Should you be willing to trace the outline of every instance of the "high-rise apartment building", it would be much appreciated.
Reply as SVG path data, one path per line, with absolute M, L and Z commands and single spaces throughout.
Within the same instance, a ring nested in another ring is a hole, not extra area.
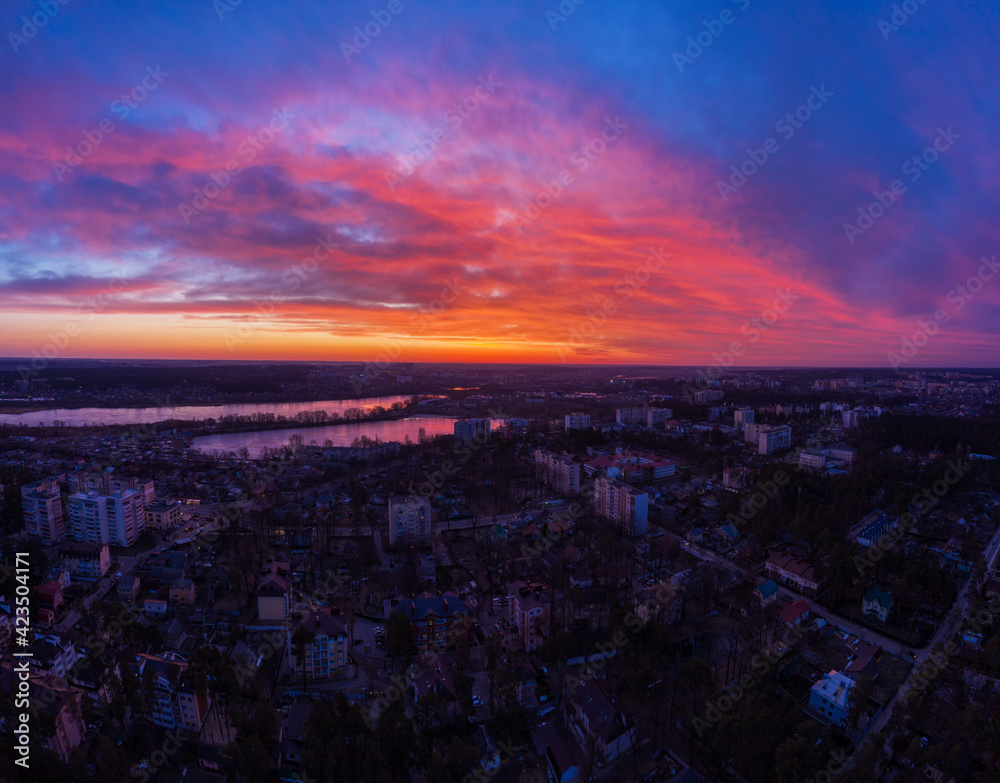
M 431 507 L 429 499 L 425 497 L 412 496 L 391 498 L 389 505 L 389 533 L 390 547 L 399 544 L 413 544 L 424 545 L 429 543 L 431 539 Z
M 768 455 L 778 450 L 790 447 L 791 443 L 791 429 L 787 426 L 763 426 L 758 428 L 758 453 L 764 455 Z
M 144 492 L 137 490 L 126 490 L 109 496 L 91 492 L 73 494 L 69 500 L 72 536 L 79 542 L 106 544 L 124 547 L 132 546 L 146 528 Z
M 489 439 L 491 427 L 491 421 L 487 418 L 470 418 L 455 421 L 454 426 L 454 435 L 457 439 L 466 440 L 473 440 L 484 442 Z
M 598 514 L 610 520 L 627 535 L 640 536 L 646 534 L 648 517 L 648 494 L 620 481 L 603 476 L 595 479 L 595 507 Z
M 23 510 L 26 532 L 29 537 L 49 546 L 63 542 L 66 537 L 65 522 L 59 486 L 57 480 L 53 477 L 41 481 L 26 485 L 21 488 Z
M 581 412 L 573 412 L 564 416 L 564 430 L 579 429 L 591 429 L 591 418 L 589 414 Z
M 749 408 L 742 409 L 739 409 L 734 412 L 734 425 L 739 428 L 742 428 L 745 424 L 754 422 L 754 410 Z
M 558 455 L 550 451 L 538 448 L 534 453 L 537 478 L 544 484 L 563 494 L 576 494 L 580 492 L 581 465 L 567 455 Z

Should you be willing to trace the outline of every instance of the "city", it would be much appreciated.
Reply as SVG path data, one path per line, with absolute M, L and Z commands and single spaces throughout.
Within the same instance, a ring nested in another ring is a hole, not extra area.
M 234 403 L 228 384 L 241 382 L 247 400 L 307 397 L 359 382 L 360 364 L 171 366 L 174 387 L 161 387 L 162 367 L 136 366 L 123 386 L 111 387 L 84 362 L 67 361 L 25 381 L 12 366 L 0 376 L 0 421 L 3 538 L 0 649 L 31 649 L 30 690 L 39 752 L 31 764 L 63 779 L 321 780 L 334 771 L 356 780 L 501 780 L 792 781 L 823 772 L 856 781 L 922 776 L 985 782 L 996 773 L 990 715 L 998 698 L 1000 499 L 997 420 L 1000 374 L 994 371 L 786 371 L 408 364 L 373 379 L 370 399 Z M 14 602 L 26 562 L 32 630 L 20 626 Z M 224 417 L 177 420 L 177 410 L 211 412 L 225 401 L 232 431 L 218 434 Z M 13 663 L 0 666 L 0 684 L 13 702 L 18 680 Z M 0 729 L 14 731 L 12 713 L 4 710 Z M 169 405 L 145 407 L 157 395 Z

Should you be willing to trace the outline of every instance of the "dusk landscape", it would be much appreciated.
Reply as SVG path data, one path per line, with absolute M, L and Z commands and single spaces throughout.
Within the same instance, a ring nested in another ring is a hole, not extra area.
M 456 3 L 413 0 L 265 3 L 260 0 L 8 0 L 0 13 L 0 665 L 0 782 L 303 783 L 654 783 L 996 783 L 1000 778 L 1000 466 L 1000 70 L 1000 6 L 990 0 L 806 3 L 789 0 Z

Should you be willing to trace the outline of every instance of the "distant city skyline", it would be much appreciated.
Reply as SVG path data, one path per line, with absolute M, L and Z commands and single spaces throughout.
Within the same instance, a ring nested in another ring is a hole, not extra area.
M 921 4 L 899 19 L 892 3 L 845 2 L 817 7 L 738 0 L 703 3 L 513 3 L 491 9 L 416 2 L 270 5 L 188 0 L 164 6 L 98 2 L 45 5 L 15 0 L 1 17 L 0 96 L 0 355 L 19 357 L 459 362 L 764 367 L 976 368 L 1000 360 L 1000 232 L 996 138 L 1000 75 L 990 66 L 1000 9 L 986 2 Z

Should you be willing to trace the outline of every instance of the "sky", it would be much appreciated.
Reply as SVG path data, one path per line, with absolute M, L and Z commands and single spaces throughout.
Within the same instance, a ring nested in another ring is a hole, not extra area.
M 1000 145 L 1000 69 L 996 69 L 1000 8 L 993 0 L 813 3 L 724 0 L 641 2 L 550 0 L 483 4 L 418 0 L 348 2 L 7 0 L 0 22 L 0 355 L 51 359 L 89 357 L 658 364 L 741 366 L 983 367 L 1000 365 Z

